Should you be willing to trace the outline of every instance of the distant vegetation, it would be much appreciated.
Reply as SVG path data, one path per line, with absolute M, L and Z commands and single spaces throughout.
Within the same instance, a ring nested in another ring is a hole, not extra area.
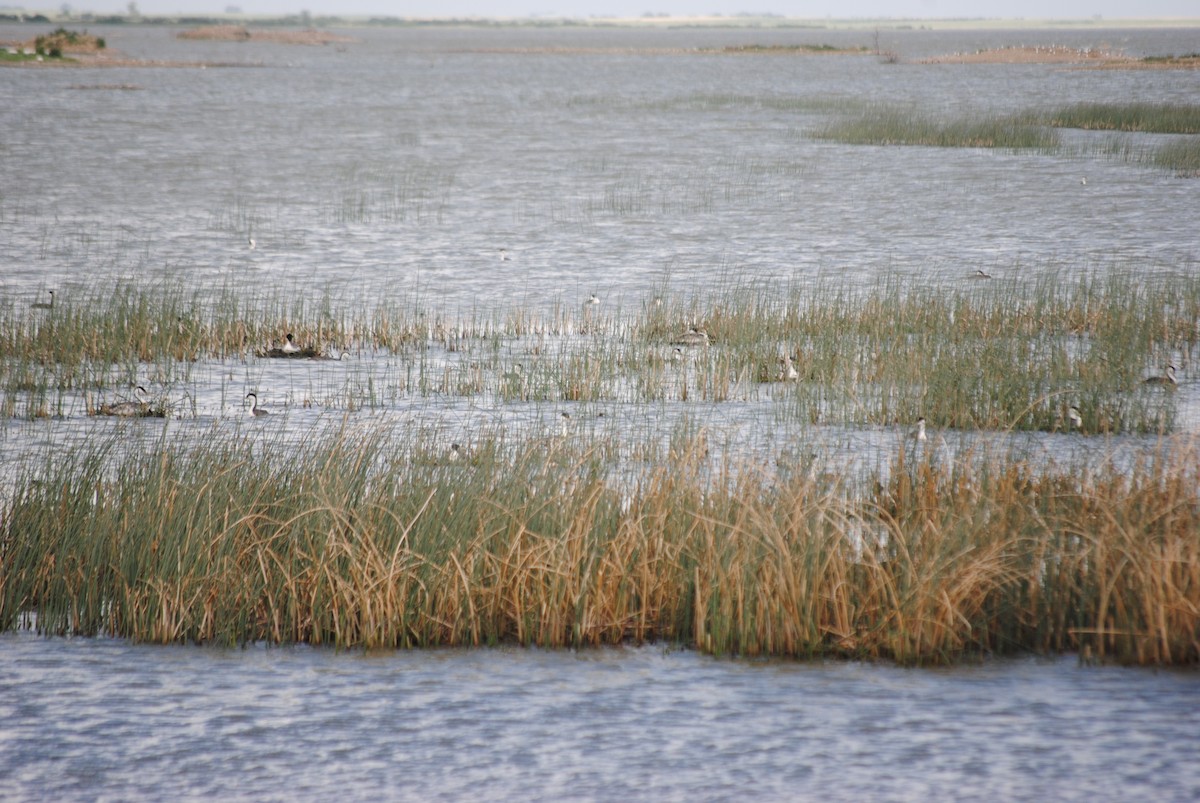
M 1142 102 L 1120 103 L 1103 103 L 1094 102 L 1073 104 L 1054 110 L 1026 115 L 1027 120 L 1055 127 L 1151 133 L 1195 134 L 1200 133 L 1200 105 L 1176 103 L 1148 103 Z
M 915 111 L 893 108 L 876 108 L 836 118 L 814 132 L 814 136 L 853 145 L 883 145 L 977 148 L 1055 152 L 1062 148 L 1061 140 L 1055 128 L 1068 128 L 1125 133 L 1176 134 L 1191 137 L 1159 144 L 1138 143 L 1116 140 L 1090 146 L 1093 153 L 1171 171 L 1182 177 L 1200 176 L 1200 142 L 1193 135 L 1200 133 L 1200 104 L 1130 103 L 1080 103 L 1048 111 L 1032 110 L 1013 115 L 970 117 L 943 120 Z
M 85 32 L 80 32 L 59 27 L 52 33 L 36 37 L 35 42 L 35 49 L 38 54 L 55 58 L 61 57 L 65 52 L 89 52 L 105 49 L 106 43 L 104 38 L 95 36 Z
M 816 136 L 849 144 L 874 145 L 915 145 L 941 147 L 1053 150 L 1061 144 L 1057 134 L 1042 127 L 1009 117 L 976 119 L 939 120 L 917 112 L 899 109 L 882 108 L 866 112 L 860 115 L 832 122 L 816 132 Z
M 809 44 L 774 45 L 752 44 L 747 45 L 727 46 L 717 50 L 717 52 L 730 53 L 770 54 L 807 53 L 826 53 L 830 54 L 841 53 L 864 53 L 871 52 L 865 46 L 855 47 L 840 47 L 827 44 L 813 45 Z
M 188 40 L 243 41 L 266 41 L 287 44 L 305 44 L 314 45 L 351 42 L 351 38 L 309 28 L 302 30 L 252 29 L 242 25 L 227 25 L 204 26 L 183 31 L 176 34 L 177 38 Z
M 69 53 L 90 53 L 105 49 L 106 43 L 104 38 L 91 35 L 85 31 L 81 32 L 60 27 L 50 33 L 38 36 L 30 43 L 8 49 L 0 50 L 0 61 L 26 61 L 44 59 L 61 60 Z

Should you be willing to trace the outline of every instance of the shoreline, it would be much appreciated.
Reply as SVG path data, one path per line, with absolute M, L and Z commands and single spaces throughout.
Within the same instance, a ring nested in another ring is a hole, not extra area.
M 720 15 L 609 17 L 532 16 L 518 17 L 454 16 L 441 17 L 309 15 L 269 15 L 235 14 L 129 16 L 93 14 L 65 15 L 36 10 L 14 11 L 0 15 L 0 25 L 33 25 L 56 24 L 90 25 L 185 26 L 190 28 L 213 25 L 229 25 L 283 27 L 502 27 L 645 28 L 649 29 L 694 28 L 773 30 L 1025 30 L 1117 30 L 1159 28 L 1200 28 L 1200 17 L 1042 18 L 929 17 L 879 17 L 817 18 L 764 15 L 725 16 Z

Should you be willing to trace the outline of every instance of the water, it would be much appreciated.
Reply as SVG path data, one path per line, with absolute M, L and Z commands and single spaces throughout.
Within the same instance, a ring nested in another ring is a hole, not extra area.
M 830 276 L 866 282 L 886 271 L 949 280 L 981 266 L 1010 279 L 1057 269 L 1195 270 L 1200 199 L 1191 180 L 1083 152 L 1044 156 L 957 149 L 855 147 L 809 139 L 806 134 L 838 111 L 885 103 L 966 116 L 1115 98 L 1195 101 L 1195 74 L 1173 71 L 1083 71 L 1043 65 L 883 65 L 870 56 L 723 56 L 636 49 L 786 41 L 870 44 L 867 32 L 361 31 L 361 42 L 341 48 L 182 42 L 167 29 L 116 28 L 98 31 L 129 55 L 262 65 L 214 69 L 6 70 L 0 88 L 5 133 L 0 177 L 5 296 L 30 299 L 41 286 L 68 290 L 106 275 L 225 283 L 405 293 L 458 312 L 478 305 L 574 303 L 596 290 L 613 306 L 664 286 L 685 294 L 726 278 L 811 281 Z M 1182 52 L 1179 32 L 1021 33 L 1021 37 L 1096 46 L 1116 38 L 1134 53 Z M 914 55 L 970 49 L 985 43 L 971 33 L 896 32 L 898 50 Z M 100 84 L 133 84 L 134 90 L 79 89 Z M 544 52 L 551 47 L 589 48 L 582 54 Z M 510 263 L 495 259 L 500 246 L 514 254 Z
M 799 30 L 361 30 L 346 48 L 176 41 L 168 28 L 95 28 L 132 57 L 246 65 L 233 67 L 0 70 L 0 303 L 15 310 L 56 288 L 62 300 L 119 281 L 342 303 L 401 300 L 447 322 L 495 318 L 514 307 L 549 316 L 598 293 L 606 315 L 630 314 L 655 292 L 686 302 L 730 285 L 865 286 L 892 275 L 933 292 L 956 287 L 978 267 L 1013 285 L 1092 272 L 1193 275 L 1200 267 L 1197 182 L 1097 154 L 1098 137 L 1071 133 L 1063 153 L 1044 155 L 953 149 L 851 147 L 807 136 L 836 114 L 886 102 L 947 115 L 1004 113 L 1086 100 L 1199 101 L 1195 72 L 1080 71 L 1042 65 L 917 65 L 916 58 L 1014 43 L 1124 48 L 1134 56 L 1192 52 L 1196 31 L 884 31 L 880 44 L 905 58 L 894 66 L 870 57 L 718 56 L 685 51 L 745 43 L 871 45 L 871 32 Z M 933 672 L 867 665 L 722 661 L 654 648 L 561 653 L 521 650 L 437 651 L 366 656 L 302 648 L 227 650 L 145 647 L 104 640 L 52 639 L 0 634 L 0 796 L 5 799 L 290 798 L 707 799 L 752 795 L 765 799 L 1195 799 L 1200 796 L 1200 690 L 1196 674 L 1079 667 L 1073 659 L 1000 661 Z M 904 429 L 884 426 L 803 426 L 778 412 L 787 394 L 767 386 L 741 387 L 730 400 L 630 404 L 618 389 L 600 404 L 541 403 L 415 392 L 410 375 L 417 360 L 433 374 L 483 359 L 471 351 L 285 365 L 254 358 L 174 366 L 177 377 L 136 376 L 190 414 L 180 422 L 101 422 L 87 417 L 83 394 L 67 394 L 63 419 L 2 423 L 0 455 L 5 468 L 103 436 L 200 439 L 235 426 L 271 438 L 342 425 L 352 399 L 361 424 L 416 429 L 468 445 L 487 432 L 557 430 L 561 411 L 594 437 L 665 441 L 681 419 L 712 428 L 714 452 L 800 459 L 824 442 L 831 458 L 865 472 L 888 464 Z M 1083 439 L 1044 433 L 1018 437 L 1015 447 L 1031 454 L 1124 460 L 1153 442 L 1139 438 Z M 1200 391 L 1185 365 L 1178 397 L 1181 439 L 1200 431 Z M 511 341 L 485 356 L 502 367 L 530 361 L 531 342 Z M 241 399 L 253 389 L 277 415 L 249 423 Z M 0 25 L 0 39 L 30 37 L 41 31 Z
M 870 664 L 729 661 L 651 647 L 569 653 L 518 649 L 448 650 L 363 655 L 308 648 L 161 648 L 90 639 L 45 640 L 25 633 L 0 635 L 0 796 L 9 799 L 298 799 L 683 800 L 732 798 L 858 800 L 1193 800 L 1200 792 L 1200 686 L 1194 673 L 1082 667 L 1071 658 L 1003 660 L 945 670 L 913 670 Z

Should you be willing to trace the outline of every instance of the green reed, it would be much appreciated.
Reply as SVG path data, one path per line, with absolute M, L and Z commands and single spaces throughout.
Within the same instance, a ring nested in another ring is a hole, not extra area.
M 252 365 L 289 333 L 327 359 L 349 352 L 367 358 L 335 387 L 300 386 L 303 397 L 350 407 L 383 404 L 401 392 L 433 397 L 487 397 L 509 402 L 623 402 L 765 400 L 773 396 L 799 420 L 883 424 L 925 415 L 931 424 L 968 429 L 1057 429 L 1068 406 L 1078 405 L 1094 431 L 1163 432 L 1173 426 L 1173 395 L 1142 387 L 1141 378 L 1173 362 L 1184 366 L 1195 358 L 1200 338 L 1200 282 L 1186 275 L 1146 279 L 1129 275 L 1051 274 L 1031 282 L 974 280 L 966 267 L 959 286 L 909 287 L 892 277 L 867 288 L 719 284 L 701 297 L 670 297 L 615 310 L 604 306 L 563 306 L 550 310 L 469 310 L 453 316 L 386 299 L 355 305 L 332 298 L 283 293 L 241 295 L 228 288 L 206 297 L 176 289 L 137 290 L 127 287 L 59 300 L 50 310 L 13 306 L 0 315 L 2 410 L 17 417 L 62 414 L 65 395 L 85 393 L 93 405 L 148 378 L 167 390 L 182 383 L 189 387 L 226 359 Z M 694 326 L 707 333 L 709 345 L 675 345 Z M 785 359 L 798 376 L 792 382 L 784 374 Z
M 1028 119 L 1055 127 L 1151 133 L 1194 134 L 1200 133 L 1200 105 L 1176 103 L 1124 102 L 1088 102 L 1075 104 L 1043 112 L 1029 114 Z
M 735 288 L 685 312 L 655 310 L 641 324 L 646 339 L 661 341 L 682 328 L 681 318 L 701 322 L 714 343 L 692 358 L 705 363 L 718 358 L 731 366 L 724 375 L 766 381 L 779 378 L 781 357 L 788 355 L 800 376 L 787 400 L 803 419 L 822 409 L 825 420 L 886 422 L 923 415 L 942 426 L 1051 429 L 1061 427 L 1063 409 L 1073 404 L 1085 405 L 1097 430 L 1155 432 L 1170 430 L 1173 411 L 1170 394 L 1147 392 L 1140 383 L 1144 373 L 1196 353 L 1200 295 L 1195 280 L 1185 279 L 1139 282 L 1130 277 L 1084 277 L 1069 281 L 1053 275 L 1031 285 L 970 280 L 964 272 L 963 289 L 952 293 L 911 291 L 893 282 L 859 292 L 842 289 L 769 293 L 759 288 Z
M 1162 145 L 1155 149 L 1148 158 L 1149 163 L 1158 168 L 1172 171 L 1182 176 L 1195 177 L 1200 175 L 1200 139 L 1194 137 L 1183 139 Z
M 1052 152 L 1061 145 L 1057 132 L 1012 117 L 970 118 L 940 120 L 918 112 L 880 107 L 857 116 L 831 122 L 815 131 L 816 137 L 854 145 L 911 145 L 939 147 L 982 148 Z
M 93 443 L 27 468 L 0 511 L 0 629 L 14 628 L 34 614 L 43 633 L 103 633 L 152 642 L 304 642 L 345 647 L 471 645 L 507 642 L 555 647 L 666 640 L 721 654 L 884 658 L 909 663 L 937 663 L 990 653 L 1073 650 L 1124 662 L 1168 664 L 1200 661 L 1200 548 L 1195 454 L 1165 453 L 1125 472 L 1035 466 L 1002 456 L 971 456 L 948 467 L 899 456 L 887 479 L 867 495 L 826 474 L 766 475 L 750 466 L 711 465 L 703 432 L 679 432 L 666 456 L 653 457 L 619 492 L 596 448 L 549 434 L 511 443 L 495 437 L 457 454 L 426 439 L 352 429 L 297 449 L 226 436 L 123 452 L 117 440 Z

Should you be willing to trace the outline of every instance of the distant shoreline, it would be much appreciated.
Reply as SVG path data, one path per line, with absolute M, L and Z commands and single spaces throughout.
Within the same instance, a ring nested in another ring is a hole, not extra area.
M 0 24 L 168 25 L 172 26 L 229 25 L 328 27 L 406 27 L 633 28 L 691 28 L 783 30 L 1083 30 L 1170 28 L 1200 28 L 1200 17 L 1134 18 L 1045 18 L 817 18 L 741 15 L 605 17 L 567 17 L 537 16 L 515 17 L 450 17 L 314 15 L 306 13 L 287 15 L 222 14 L 128 15 L 91 13 L 63 15 L 58 12 L 10 10 L 0 14 Z

